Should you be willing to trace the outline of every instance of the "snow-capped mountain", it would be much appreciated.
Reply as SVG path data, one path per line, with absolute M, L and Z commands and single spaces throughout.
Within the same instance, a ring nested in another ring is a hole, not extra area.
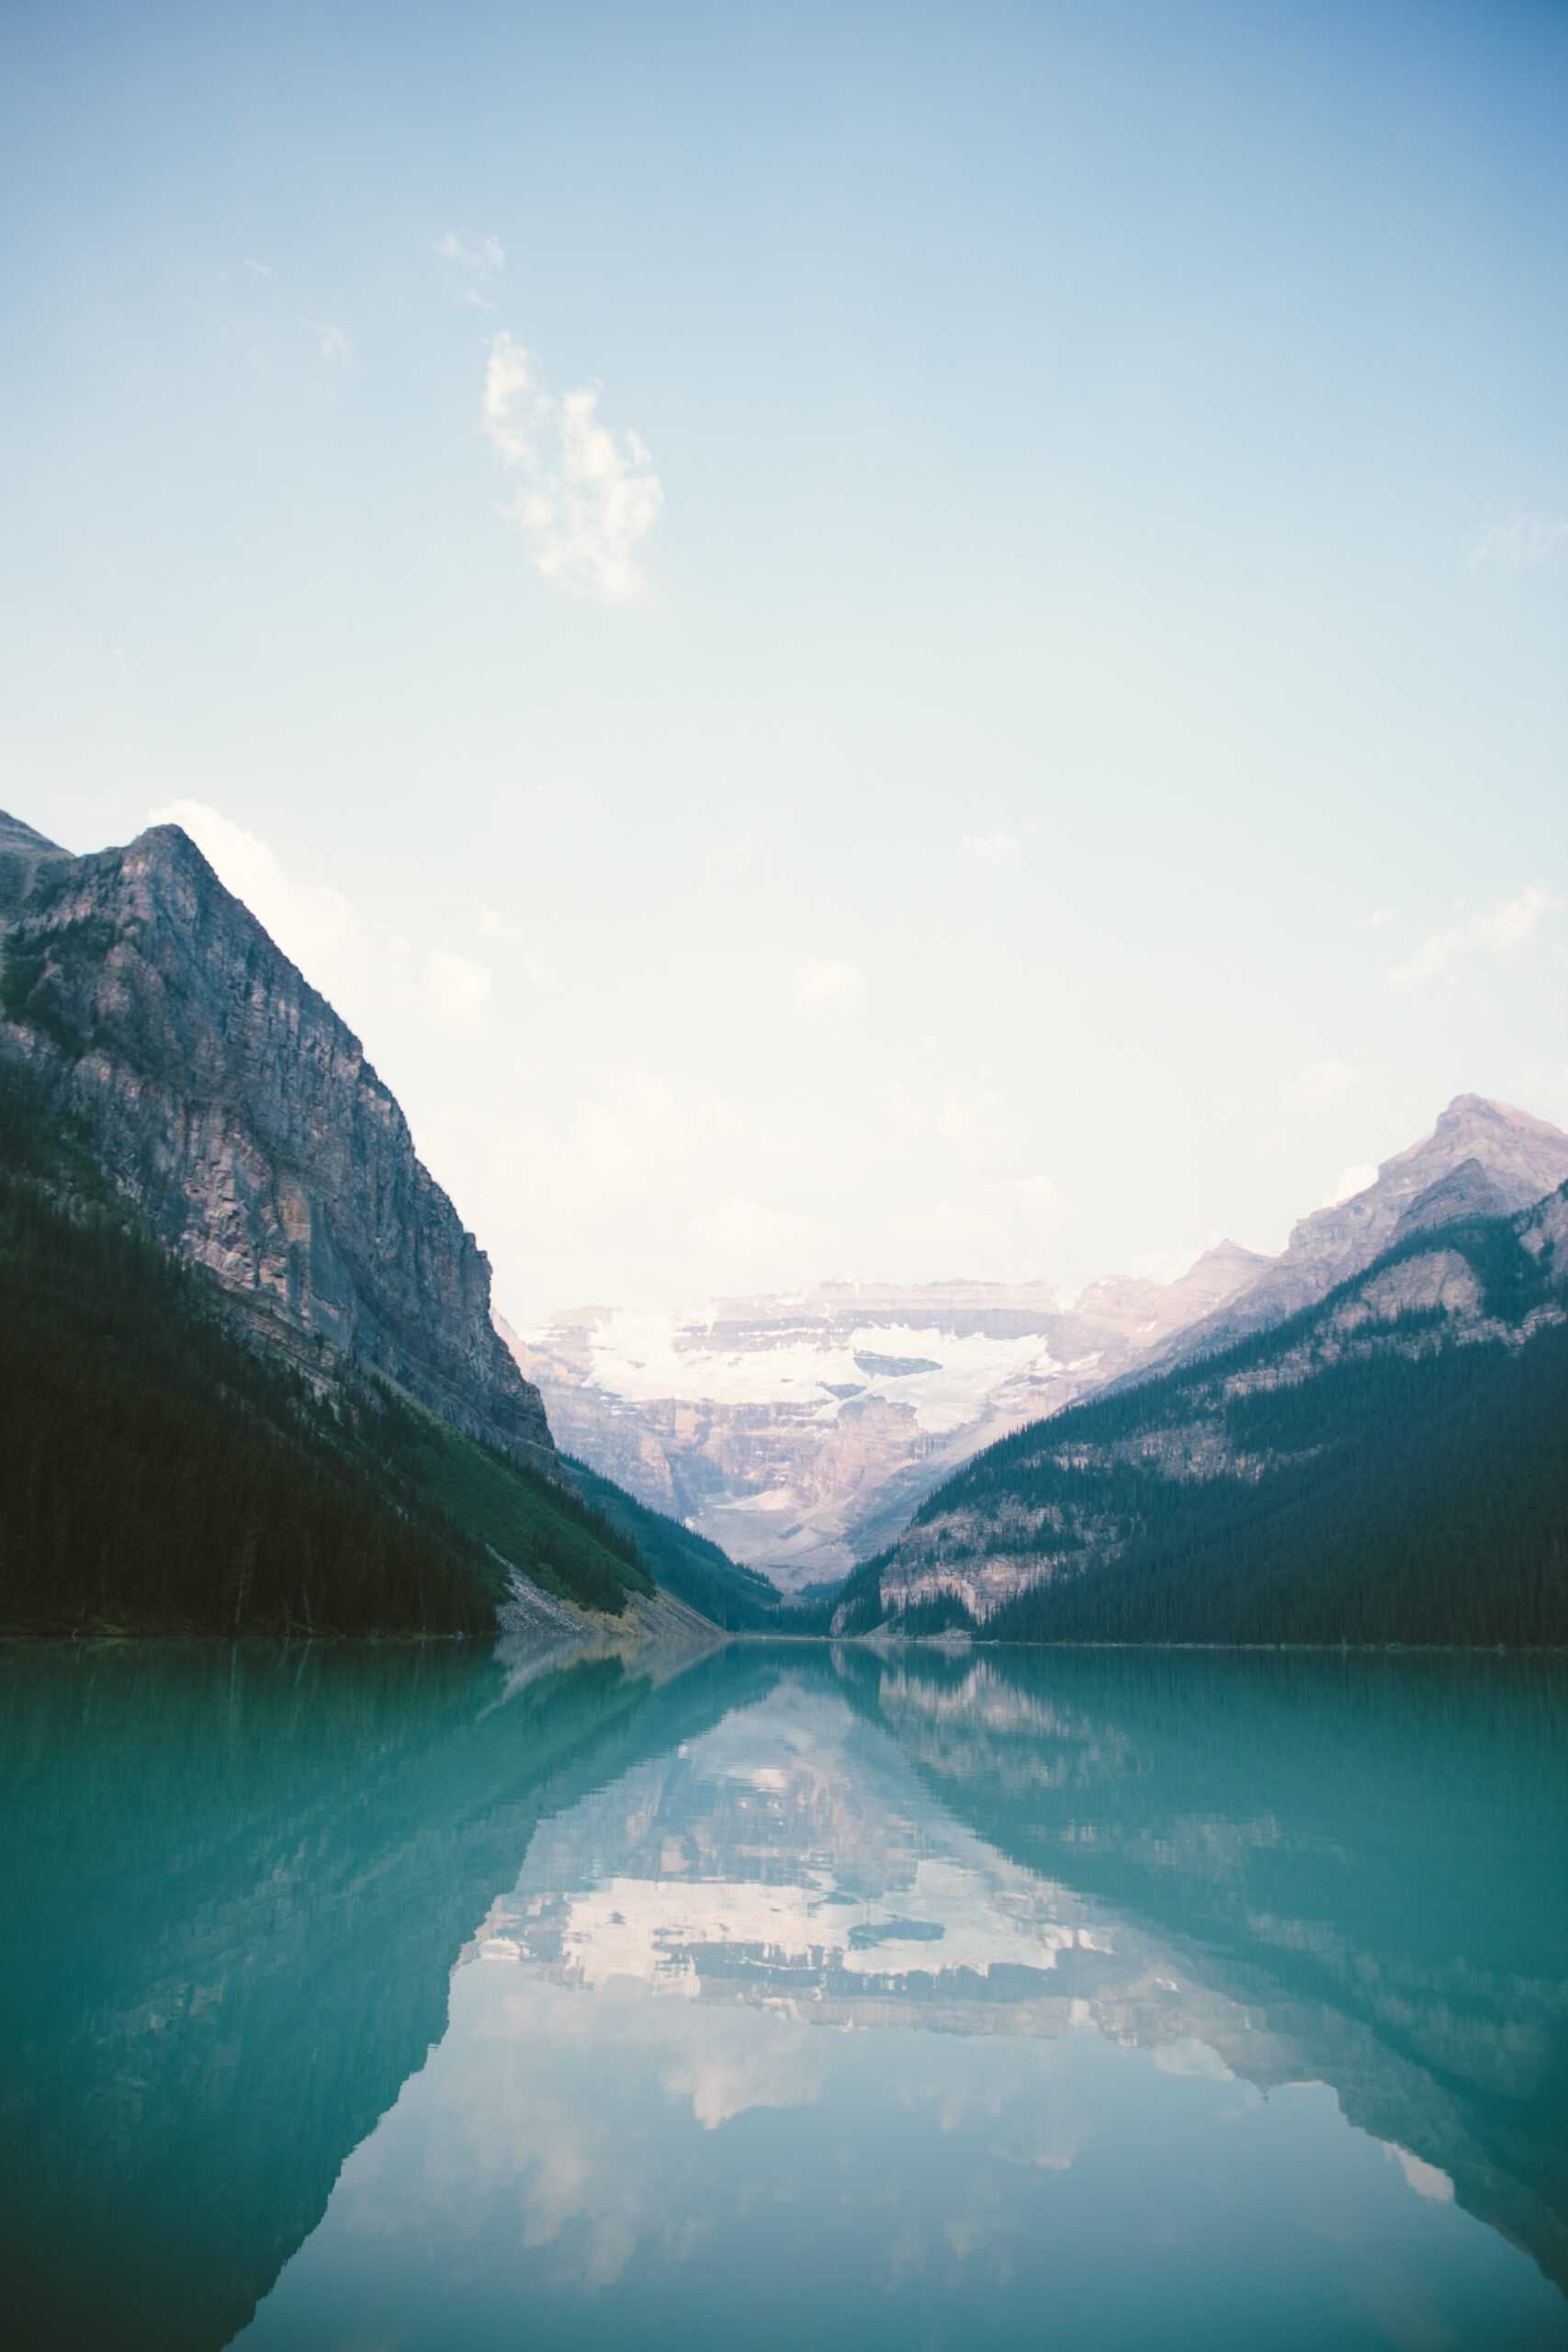
M 1269 1261 L 1228 1241 L 1208 1252 L 1175 1283 L 1121 1278 L 1093 1283 L 1068 1306 L 1049 1284 L 954 1282 L 918 1286 L 830 1282 L 804 1294 L 730 1299 L 693 1318 L 598 1306 L 558 1316 L 542 1331 L 522 1337 L 500 1326 L 527 1377 L 539 1385 L 558 1442 L 656 1508 L 683 1521 L 789 1588 L 838 1576 L 897 1532 L 917 1503 L 979 1447 L 1104 1384 L 1188 1322 L 1212 1312 L 1255 1278 Z
M 1122 1276 L 1093 1283 L 1069 1304 L 1047 1283 L 951 1282 L 918 1286 L 829 1282 L 796 1295 L 728 1299 L 689 1317 L 599 1306 L 560 1315 L 525 1338 L 500 1327 L 526 1377 L 539 1386 L 559 1446 L 790 1589 L 837 1577 L 899 1535 L 914 1509 L 986 1444 L 1090 1394 L 1271 1326 L 1317 1298 L 1406 1235 L 1468 1216 L 1517 1211 L 1568 1179 L 1568 1135 L 1528 1114 L 1473 1094 L 1450 1102 L 1427 1137 L 1383 1163 L 1371 1185 L 1301 1220 L 1277 1260 L 1224 1242 L 1171 1284 Z

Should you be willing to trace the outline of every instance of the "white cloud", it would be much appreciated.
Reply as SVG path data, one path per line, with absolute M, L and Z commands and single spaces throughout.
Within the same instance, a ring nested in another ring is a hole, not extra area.
M 344 364 L 353 356 L 352 340 L 344 330 L 330 322 L 303 319 L 299 322 L 316 335 L 320 356 L 331 364 Z
M 373 957 L 374 938 L 357 910 L 344 895 L 327 886 L 299 882 L 291 876 L 267 843 L 208 804 L 186 797 L 150 810 L 148 822 L 180 825 L 203 852 L 228 889 L 243 900 L 281 949 L 319 989 L 335 1001 L 340 990 L 350 1000 L 357 994 Z
M 985 1087 L 969 1093 L 948 1087 L 933 1107 L 930 1121 L 931 1131 L 951 1148 L 962 1165 L 978 1170 L 992 1167 L 1015 1148 L 1018 1127 L 1013 1104 L 994 1088 Z
M 903 1279 L 919 1281 L 960 1278 L 1016 1281 L 1039 1278 L 1045 1270 L 1047 1240 L 1061 1226 L 1066 1205 L 1057 1185 L 1043 1173 L 997 1178 L 965 1187 L 959 1198 L 939 1202 L 927 1210 L 893 1219 L 885 1229 L 885 1247 Z
M 1396 2164 L 1410 2188 L 1424 2200 L 1438 2203 L 1451 2203 L 1455 2196 L 1454 2184 L 1450 2176 L 1396 2143 L 1382 2142 L 1384 2156 Z
M 485 906 L 479 910 L 478 925 L 481 937 L 492 940 L 512 942 L 520 941 L 524 935 L 521 930 L 491 907 Z
M 829 957 L 814 957 L 807 959 L 795 971 L 794 986 L 795 1001 L 798 1011 L 816 1016 L 846 1007 L 856 1001 L 863 991 L 863 976 L 857 967 L 844 959 Z
M 433 947 L 415 968 L 407 938 L 380 932 L 344 895 L 326 885 L 299 880 L 290 874 L 269 844 L 209 804 L 186 797 L 150 810 L 149 824 L 178 824 L 195 840 L 228 889 L 246 905 L 279 947 L 351 1026 L 387 1036 L 400 1019 L 423 1014 L 444 1028 L 472 1029 L 491 996 L 492 976 L 481 963 L 460 952 Z
M 1326 1057 L 1307 1066 L 1280 1090 L 1288 1106 L 1307 1111 L 1321 1110 L 1340 1100 L 1359 1082 L 1359 1073 L 1354 1065 L 1339 1057 Z
M 1370 910 L 1367 918 L 1368 928 L 1379 929 L 1386 927 L 1399 919 L 1399 909 L 1382 904 Z
M 498 237 L 490 233 L 468 243 L 455 232 L 449 231 L 434 242 L 434 251 L 468 277 L 482 281 L 498 274 L 506 266 L 506 253 Z
M 504 466 L 520 480 L 517 494 L 505 512 L 520 531 L 540 576 L 609 605 L 633 599 L 646 584 L 635 556 L 637 547 L 657 518 L 664 494 L 646 445 L 635 431 L 618 436 L 598 420 L 599 388 L 585 384 L 558 396 L 542 385 L 527 349 L 504 332 L 493 338 L 487 366 L 482 411 L 485 432 Z
M 1333 1207 L 1364 1191 L 1377 1180 L 1378 1169 L 1373 1163 L 1358 1163 L 1346 1168 L 1320 1205 L 1324 1208 Z
M 976 863 L 996 866 L 1012 862 L 1020 853 L 1018 839 L 1007 831 L 998 830 L 980 835 L 966 833 L 961 837 L 960 848 Z
M 424 958 L 425 985 L 429 1001 L 438 1013 L 456 1026 L 469 1027 L 480 1017 L 492 991 L 492 978 L 489 969 L 476 959 L 455 950 L 431 949 Z
M 1389 970 L 1389 984 L 1402 993 L 1423 986 L 1448 974 L 1457 962 L 1478 953 L 1502 958 L 1524 946 L 1544 916 L 1557 910 L 1561 901 L 1541 885 L 1529 885 L 1512 899 L 1474 912 L 1427 936 L 1408 957 Z
M 818 1278 L 833 1242 L 829 1228 L 806 1214 L 739 1196 L 730 1196 L 713 1210 L 692 1218 L 687 1233 L 699 1263 L 711 1264 L 725 1288 L 785 1287 Z
M 243 265 L 246 271 L 262 279 L 272 279 L 276 274 L 272 266 L 258 259 L 247 256 L 243 260 Z
M 1518 513 L 1491 524 L 1481 533 L 1472 550 L 1472 562 L 1481 569 L 1511 572 L 1550 563 L 1564 545 L 1568 545 L 1568 518 L 1546 516 L 1539 514 Z
M 470 1099 L 437 1142 L 448 1161 L 476 1166 L 476 1193 L 491 1204 L 479 1223 L 498 1264 L 498 1303 L 520 1326 L 571 1302 L 593 1299 L 638 1306 L 705 1295 L 718 1249 L 726 1251 L 728 1285 L 771 1287 L 773 1268 L 748 1264 L 739 1211 L 705 1233 L 702 1221 L 755 1181 L 755 1125 L 716 1089 L 635 1065 L 598 1069 L 578 1099 L 535 1085 L 532 1069 L 499 1077 L 497 1095 L 488 1103 Z

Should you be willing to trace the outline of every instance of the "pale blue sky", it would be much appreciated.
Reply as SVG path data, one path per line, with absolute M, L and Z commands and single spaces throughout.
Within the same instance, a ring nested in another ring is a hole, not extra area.
M 497 1266 L 501 1303 L 521 1319 L 591 1296 L 632 1303 L 820 1274 L 1085 1276 L 1187 1253 L 1225 1229 L 1258 1246 L 1471 1087 L 1567 1120 L 1568 620 L 1568 8 L 1560 5 L 906 6 L 243 9 L 11 8 L 0 49 L 5 311 L 0 801 L 77 848 L 129 837 L 153 810 L 197 803 L 191 827 L 358 1028 Z

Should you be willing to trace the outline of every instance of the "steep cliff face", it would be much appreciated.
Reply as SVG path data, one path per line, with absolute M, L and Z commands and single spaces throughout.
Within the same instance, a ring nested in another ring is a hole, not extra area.
M 180 828 L 154 827 L 126 847 L 73 858 L 13 819 L 0 819 L 0 1048 L 28 1062 L 62 1110 L 84 1121 L 99 1163 L 165 1244 L 209 1269 L 262 1336 L 310 1371 L 330 1379 L 335 1357 L 375 1370 L 455 1427 L 545 1467 L 555 1453 L 539 1393 L 522 1374 L 491 1325 L 489 1262 L 416 1153 L 404 1116 L 352 1033 L 219 879 Z
M 524 1371 L 540 1385 L 561 1446 L 786 1586 L 832 1578 L 893 1537 L 919 1501 L 980 1447 L 1104 1384 L 1171 1331 L 1230 1296 L 1269 1261 L 1225 1242 L 1173 1284 L 1125 1278 L 1094 1284 L 1069 1306 L 1045 1283 L 943 1283 L 917 1286 L 830 1283 L 802 1295 L 728 1299 L 702 1321 L 585 1308 L 526 1340 L 502 1327 Z

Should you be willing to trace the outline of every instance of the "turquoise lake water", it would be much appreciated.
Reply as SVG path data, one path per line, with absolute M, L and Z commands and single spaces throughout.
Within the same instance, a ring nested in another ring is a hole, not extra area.
M 0 2228 L 9 2339 L 26 2345 L 362 2352 L 825 2346 L 1325 2350 L 1568 2345 L 1568 1674 L 1518 1660 L 734 1646 L 691 1666 L 536 1668 L 473 1648 L 10 1647 L 1 1652 Z

